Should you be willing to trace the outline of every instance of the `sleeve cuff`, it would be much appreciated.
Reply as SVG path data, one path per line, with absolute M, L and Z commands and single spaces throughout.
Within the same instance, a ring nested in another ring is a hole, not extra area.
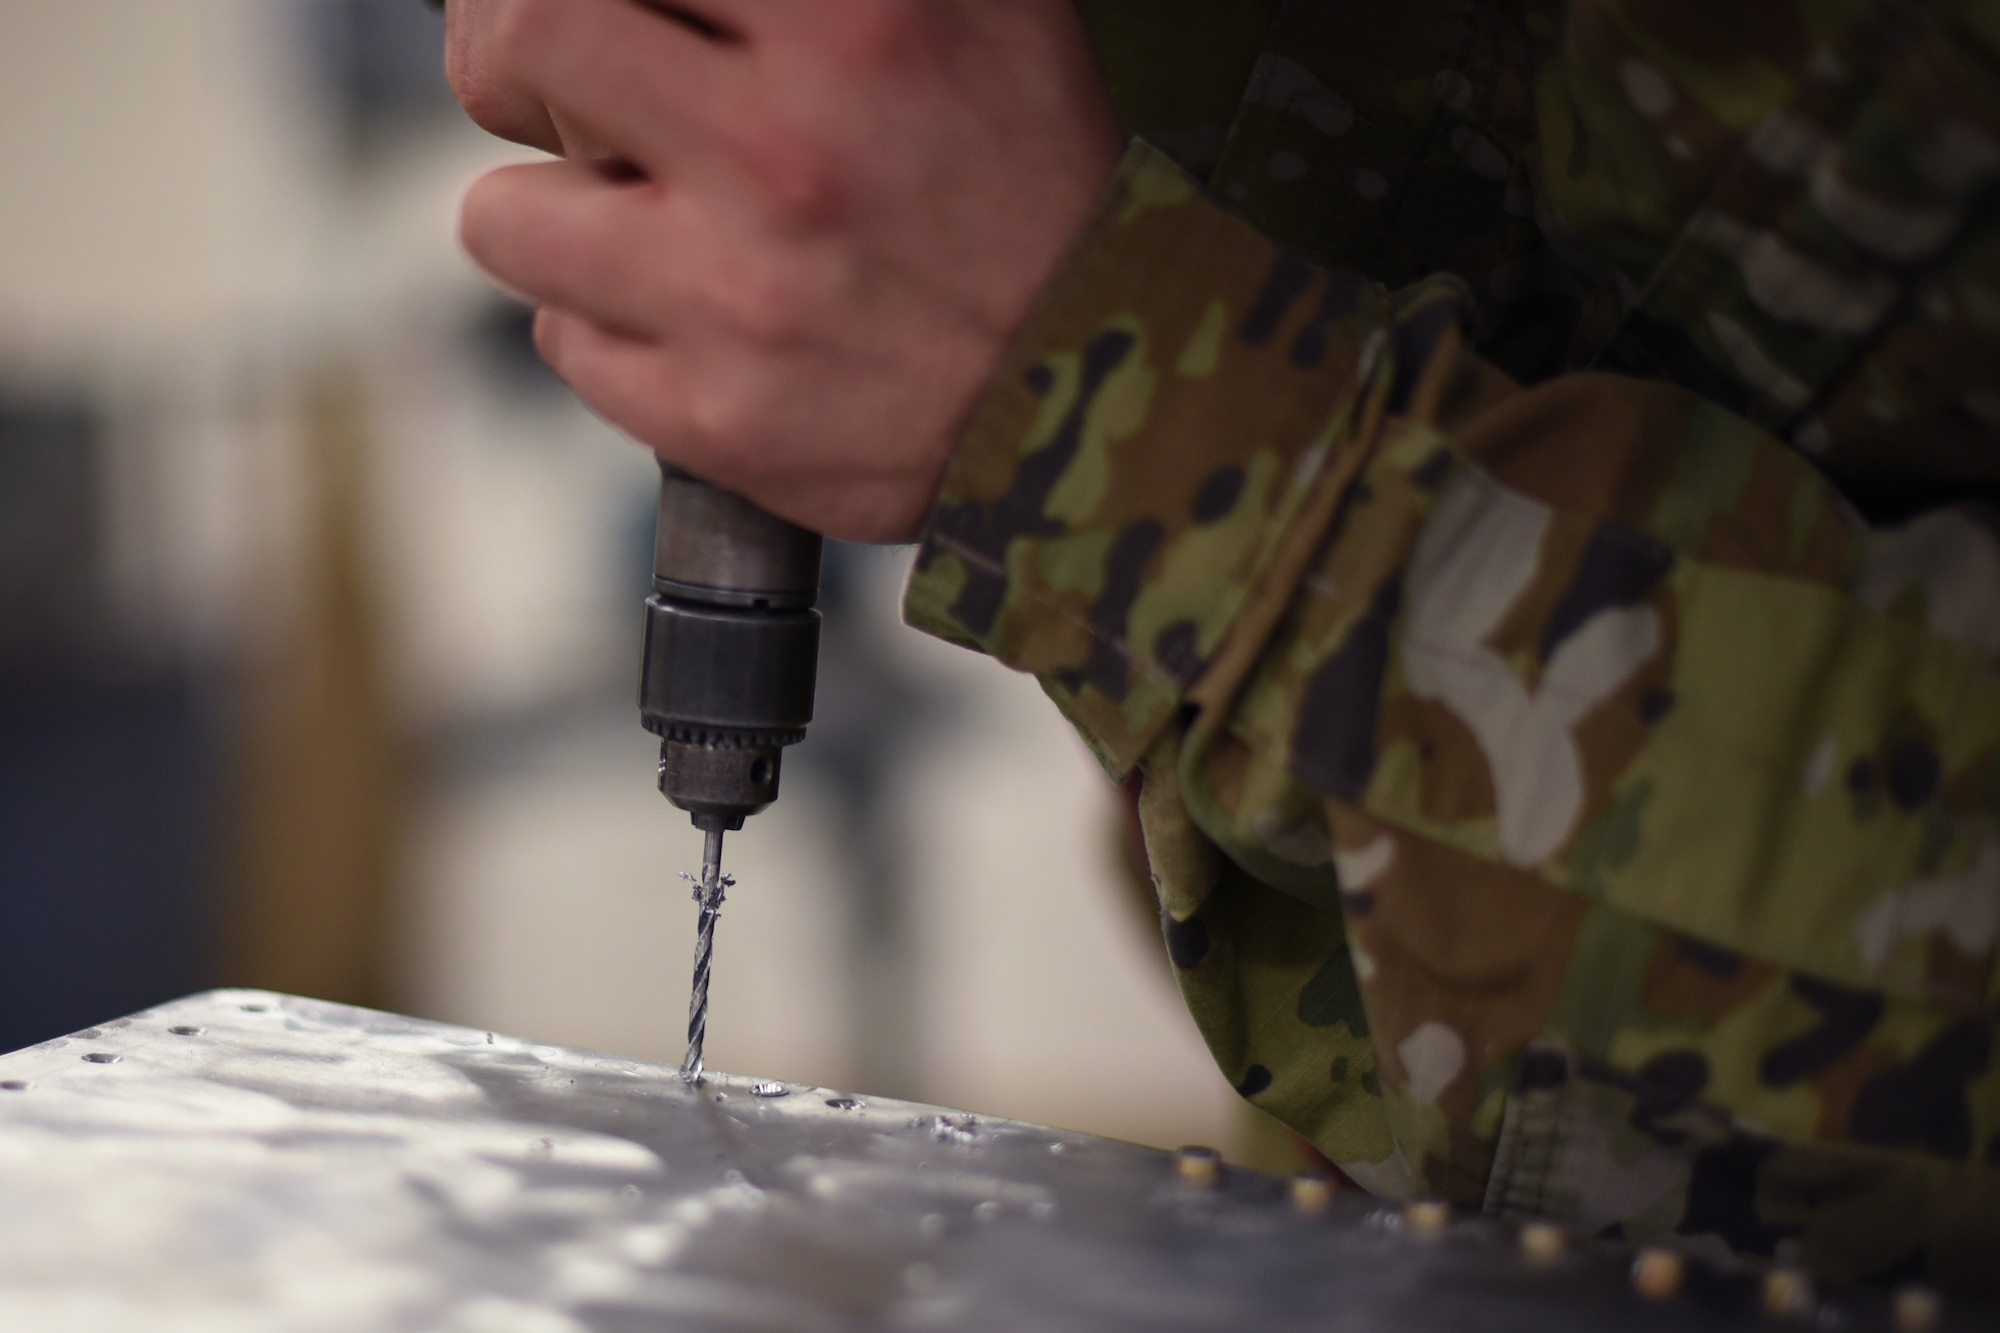
M 1327 481 L 1354 428 L 1356 387 L 1383 341 L 1389 299 L 1354 274 L 1317 268 L 1290 256 L 1209 200 L 1163 153 L 1136 142 L 1120 165 L 1096 216 L 1033 313 L 979 405 L 948 469 L 905 599 L 908 623 L 1034 674 L 1114 775 L 1128 772 L 1225 644 L 1249 600 L 1295 537 L 1304 515 L 1323 522 Z

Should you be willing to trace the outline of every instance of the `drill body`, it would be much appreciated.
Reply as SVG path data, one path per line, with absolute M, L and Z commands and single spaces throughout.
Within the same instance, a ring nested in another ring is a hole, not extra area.
M 820 622 L 817 603 L 822 538 L 662 462 L 652 588 L 646 607 L 639 694 L 642 724 L 662 741 L 657 781 L 662 794 L 706 834 L 704 865 L 694 893 L 700 911 L 684 1079 L 700 1080 L 715 926 L 728 880 L 720 866 L 723 835 L 769 805 L 778 794 L 784 749 L 802 739 L 813 714 Z

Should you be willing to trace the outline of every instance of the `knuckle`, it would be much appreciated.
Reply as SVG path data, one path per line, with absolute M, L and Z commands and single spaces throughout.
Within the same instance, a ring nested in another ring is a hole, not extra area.
M 771 283 L 747 283 L 730 287 L 724 297 L 727 318 L 738 332 L 754 342 L 768 346 L 785 346 L 795 344 L 802 337 L 804 321 L 790 293 Z
M 695 402 L 690 405 L 690 427 L 716 450 L 730 456 L 738 468 L 752 467 L 768 448 L 769 424 L 769 394 L 760 377 L 745 368 L 713 375 Z
M 533 107 L 529 100 L 507 86 L 488 62 L 461 55 L 447 58 L 446 77 L 457 100 L 470 119 L 484 131 L 502 138 L 519 139 L 533 114 Z
M 511 138 L 520 117 L 515 101 L 484 83 L 463 83 L 455 86 L 457 99 L 471 120 L 483 130 L 498 137 Z
M 840 16 L 832 21 L 827 35 L 831 52 L 846 63 L 875 71 L 905 63 L 919 45 L 923 30 L 921 8 L 909 0 L 850 0 L 840 7 Z
M 830 225 L 841 212 L 842 194 L 837 173 L 825 149 L 813 136 L 788 127 L 769 128 L 746 137 L 741 148 L 743 160 L 773 218 L 793 228 L 811 229 Z
M 768 347 L 792 346 L 803 340 L 811 327 L 812 315 L 804 289 L 791 275 L 760 264 L 716 272 L 708 303 L 721 321 L 743 339 Z

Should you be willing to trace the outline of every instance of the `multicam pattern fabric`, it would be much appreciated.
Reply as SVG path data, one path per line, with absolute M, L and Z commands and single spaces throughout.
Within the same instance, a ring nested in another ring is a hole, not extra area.
M 2000 467 L 2000 4 L 1708 0 L 1407 0 L 1394 6 L 1109 0 L 1084 5 L 1140 143 L 995 382 L 953 463 L 907 597 L 912 622 L 1035 673 L 1113 774 L 1143 773 L 1141 810 L 1171 958 L 1215 1058 L 1247 1099 L 1300 1131 L 1364 1185 L 1745 1256 L 1791 1255 L 1833 1277 L 1917 1274 L 1992 1291 L 2000 1226 L 2000 547 L 1989 499 Z

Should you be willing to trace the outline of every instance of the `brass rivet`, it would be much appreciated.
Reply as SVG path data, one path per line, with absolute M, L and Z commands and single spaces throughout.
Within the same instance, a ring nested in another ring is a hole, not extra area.
M 1412 1235 L 1426 1239 L 1442 1236 L 1448 1229 L 1451 1219 L 1451 1209 L 1444 1203 L 1437 1200 L 1416 1200 L 1405 1205 L 1403 1214 L 1406 1226 Z
M 1215 1149 L 1198 1145 L 1190 1145 L 1179 1148 L 1175 1154 L 1175 1166 L 1180 1179 L 1189 1186 L 1200 1188 L 1211 1188 L 1218 1182 L 1220 1176 L 1221 1156 Z
M 1566 1235 L 1561 1227 L 1549 1221 L 1530 1221 L 1522 1226 L 1518 1239 L 1519 1249 L 1524 1259 L 1533 1264 L 1550 1264 L 1560 1259 L 1566 1250 Z
M 1685 1277 L 1685 1260 L 1681 1255 L 1673 1251 L 1650 1246 L 1639 1253 L 1633 1264 L 1631 1279 L 1634 1290 L 1645 1299 L 1659 1301 L 1672 1299 L 1681 1291 Z
M 1896 1292 L 1893 1301 L 1893 1322 L 1896 1333 L 1931 1333 L 1942 1319 L 1943 1303 L 1940 1294 L 1932 1288 L 1921 1286 L 1905 1286 Z
M 1815 1300 L 1812 1282 L 1806 1274 L 1794 1268 L 1779 1267 L 1765 1273 L 1762 1290 L 1762 1305 L 1768 1315 L 1779 1318 L 1797 1318 L 1809 1312 Z
M 1292 1204 L 1296 1212 L 1305 1216 L 1321 1216 L 1330 1209 L 1336 1191 L 1333 1181 L 1326 1175 L 1315 1172 L 1300 1172 L 1291 1178 L 1289 1190 Z

